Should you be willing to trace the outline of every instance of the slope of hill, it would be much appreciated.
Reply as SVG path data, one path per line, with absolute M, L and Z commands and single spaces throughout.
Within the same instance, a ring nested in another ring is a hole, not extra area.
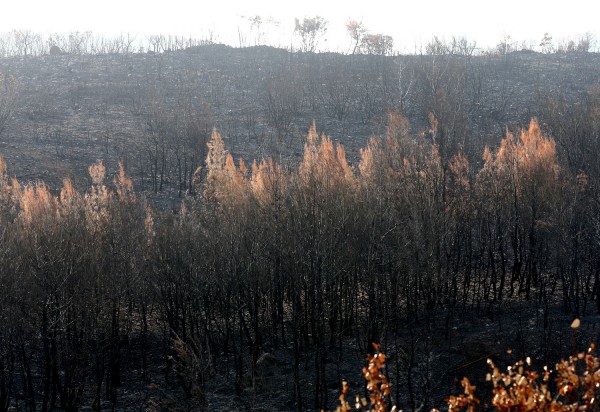
M 86 187 L 86 166 L 102 158 L 111 170 L 116 170 L 116 162 L 122 160 L 139 189 L 164 199 L 175 199 L 184 193 L 196 168 L 203 165 L 207 141 L 214 126 L 220 131 L 234 156 L 250 160 L 272 156 L 283 162 L 300 157 L 307 129 L 314 119 L 321 130 L 346 146 L 351 162 L 371 135 L 384 133 L 387 112 L 400 111 L 409 118 L 413 136 L 428 136 L 430 112 L 436 116 L 441 132 L 437 143 L 449 153 L 461 148 L 473 160 L 478 160 L 484 144 L 496 144 L 504 134 L 505 127 L 525 126 L 531 117 L 539 115 L 548 96 L 563 97 L 574 104 L 586 97 L 589 89 L 599 79 L 600 55 L 589 53 L 550 54 L 520 52 L 499 56 L 400 56 L 394 57 L 328 54 L 300 54 L 267 47 L 237 49 L 219 45 L 206 45 L 183 51 L 155 54 L 91 55 L 49 55 L 37 57 L 14 57 L 0 59 L 0 71 L 19 80 L 18 110 L 0 139 L 0 149 L 11 166 L 10 173 L 23 181 L 42 179 L 57 188 L 64 176 L 72 177 L 78 187 Z

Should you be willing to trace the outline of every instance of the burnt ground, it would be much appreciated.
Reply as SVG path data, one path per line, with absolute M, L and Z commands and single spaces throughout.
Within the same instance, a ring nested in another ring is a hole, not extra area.
M 476 393 L 484 403 L 490 400 L 491 383 L 484 381 L 488 370 L 487 359 L 491 359 L 502 369 L 529 356 L 532 360 L 531 370 L 541 370 L 545 364 L 552 368 L 558 360 L 586 349 L 591 342 L 598 342 L 600 335 L 600 316 L 591 313 L 583 318 L 579 330 L 571 329 L 572 316 L 563 314 L 556 303 L 550 304 L 548 310 L 537 302 L 507 301 L 484 310 L 488 315 L 468 305 L 458 318 L 447 325 L 444 316 L 437 317 L 429 326 L 422 326 L 425 322 L 393 331 L 386 331 L 381 350 L 388 356 L 386 373 L 393 385 L 392 403 L 398 393 L 401 409 L 406 410 L 416 409 L 425 410 L 445 406 L 443 401 L 448 395 L 461 393 L 459 382 L 466 375 L 478 388 Z M 140 365 L 129 364 L 126 369 L 115 409 L 125 411 L 215 410 L 224 411 L 295 411 L 297 406 L 293 403 L 293 349 L 291 345 L 272 350 L 276 361 L 264 370 L 253 386 L 250 377 L 250 353 L 245 360 L 248 371 L 242 391 L 236 394 L 234 358 L 222 354 L 215 363 L 207 362 L 203 368 L 205 383 L 202 389 L 191 396 L 185 394 L 175 373 L 157 351 L 150 354 L 148 375 L 144 379 Z M 358 337 L 351 337 L 344 342 L 345 349 L 343 353 L 330 348 L 327 356 L 327 385 L 329 389 L 329 411 L 337 407 L 341 381 L 346 380 L 350 384 L 349 399 L 353 400 L 355 394 L 365 396 L 361 369 L 365 364 L 365 343 Z M 316 356 L 312 349 L 302 352 L 301 373 L 304 409 L 316 410 L 314 403 L 312 365 Z M 91 410 L 91 401 L 83 404 L 82 410 Z M 138 350 L 134 338 L 130 350 Z M 549 316 L 552 320 L 545 325 L 544 316 Z M 104 407 L 108 409 L 113 406 L 105 401 Z

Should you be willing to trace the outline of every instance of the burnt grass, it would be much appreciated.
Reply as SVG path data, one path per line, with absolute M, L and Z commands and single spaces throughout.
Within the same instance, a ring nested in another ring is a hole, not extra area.
M 82 191 L 91 185 L 86 168 L 101 159 L 110 173 L 115 173 L 120 160 L 134 180 L 135 188 L 159 208 L 177 210 L 184 194 L 179 191 L 174 154 L 165 155 L 167 165 L 162 190 L 153 190 L 148 173 L 154 132 L 149 125 L 159 117 L 173 120 L 183 107 L 190 108 L 201 123 L 196 149 L 202 154 L 213 126 L 223 135 L 227 149 L 236 157 L 248 161 L 270 157 L 289 165 L 301 158 L 305 136 L 313 119 L 320 130 L 345 146 L 351 163 L 356 164 L 360 150 L 372 135 L 384 135 L 388 112 L 398 110 L 410 120 L 411 136 L 427 139 L 428 115 L 432 111 L 446 126 L 447 150 L 463 149 L 475 163 L 481 161 L 482 147 L 497 145 L 507 129 L 525 128 L 532 117 L 538 117 L 544 130 L 544 103 L 553 96 L 578 104 L 599 79 L 600 55 L 593 53 L 544 54 L 527 51 L 491 56 L 353 56 L 334 54 L 299 54 L 268 47 L 237 49 L 215 44 L 176 52 L 117 55 L 64 55 L 0 58 L 0 71 L 19 80 L 18 110 L 0 138 L 0 150 L 9 165 L 9 174 L 23 183 L 44 180 L 52 190 L 58 190 L 67 176 Z M 563 313 L 559 302 L 525 301 L 514 299 L 485 308 L 466 303 L 458 316 L 436 315 L 425 323 L 414 322 L 414 327 L 384 332 L 388 338 L 382 349 L 389 357 L 387 373 L 406 408 L 436 407 L 446 395 L 459 392 L 458 379 L 467 374 L 480 388 L 485 388 L 486 358 L 491 357 L 504 366 L 529 355 L 538 367 L 583 349 L 600 335 L 600 316 L 587 315 L 577 331 L 569 328 L 573 316 Z M 206 367 L 201 395 L 186 395 L 163 355 L 161 322 L 156 321 L 150 338 L 157 341 L 149 355 L 148 376 L 141 376 L 141 365 L 126 361 L 116 410 L 293 410 L 292 346 L 283 346 L 273 352 L 275 363 L 254 386 L 249 376 L 247 386 L 236 392 L 234 359 L 225 352 Z M 361 373 L 367 348 L 361 335 L 344 341 L 344 351 L 327 351 L 328 404 L 334 409 L 342 378 L 350 382 L 350 392 L 364 394 Z M 314 349 L 304 350 L 301 380 L 306 409 L 311 409 Z M 176 147 L 175 132 L 166 132 L 161 137 L 168 148 Z M 138 336 L 133 336 L 127 346 L 133 355 L 138 349 Z M 82 411 L 91 408 L 91 400 L 83 403 Z M 103 408 L 114 407 L 104 400 Z

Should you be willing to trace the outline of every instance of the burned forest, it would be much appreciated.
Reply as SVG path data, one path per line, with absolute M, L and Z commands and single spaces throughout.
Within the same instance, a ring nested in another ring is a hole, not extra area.
M 75 38 L 48 51 L 33 40 L 11 53 L 0 50 L 0 411 L 79 410 L 335 410 L 345 395 L 368 393 L 362 367 L 386 371 L 382 398 L 404 410 L 444 409 L 448 398 L 456 410 L 471 404 L 468 395 L 449 397 L 472 387 L 460 380 L 467 375 L 478 388 L 486 388 L 487 359 L 502 368 L 528 358 L 541 370 L 598 342 L 600 328 L 600 54 L 577 48 L 542 52 L 502 49 L 477 54 L 469 44 L 434 41 L 421 54 L 395 55 L 373 45 L 390 39 L 374 37 L 361 54 L 317 53 L 310 49 L 291 51 L 266 46 L 238 47 L 166 37 L 154 38 L 151 50 L 134 50 L 125 37 L 112 43 Z M 495 386 L 515 378 L 510 372 L 488 376 Z M 373 354 L 380 350 L 387 355 L 383 363 Z

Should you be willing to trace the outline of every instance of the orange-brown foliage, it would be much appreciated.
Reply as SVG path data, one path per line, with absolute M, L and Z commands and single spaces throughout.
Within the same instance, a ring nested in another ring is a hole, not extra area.
M 308 133 L 304 149 L 304 155 L 299 167 L 298 175 L 301 182 L 305 185 L 311 185 L 317 183 L 323 187 L 337 187 L 352 186 L 354 182 L 354 178 L 353 173 L 347 162 L 344 150 L 338 143 L 335 148 L 330 138 L 324 135 L 319 136 L 316 130 L 316 125 L 314 121 Z
M 495 410 L 504 412 L 521 411 L 582 411 L 597 410 L 597 398 L 600 393 L 600 360 L 594 355 L 595 345 L 592 345 L 587 353 L 580 353 L 556 364 L 556 373 L 545 366 L 541 376 L 538 372 L 525 369 L 532 363 L 529 358 L 525 361 L 520 361 L 507 368 L 507 372 L 501 372 L 492 361 L 487 361 L 493 371 L 486 376 L 493 386 L 491 403 Z M 472 409 L 479 401 L 473 395 L 474 386 L 466 385 L 464 394 L 456 397 L 449 397 L 448 402 L 451 410 Z M 557 389 L 557 393 L 552 392 L 552 381 Z

